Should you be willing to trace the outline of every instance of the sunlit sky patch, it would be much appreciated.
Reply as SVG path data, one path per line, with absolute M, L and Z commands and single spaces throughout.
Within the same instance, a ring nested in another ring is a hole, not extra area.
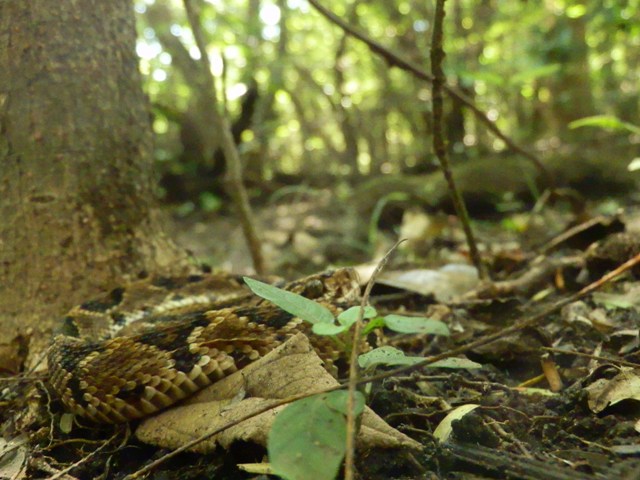
M 260 10 L 259 16 L 264 25 L 263 30 L 263 37 L 267 40 L 275 40 L 279 37 L 280 31 L 279 24 L 281 17 L 281 12 L 279 7 L 273 4 L 264 4 Z
M 167 76 L 167 74 L 165 70 L 161 69 L 156 69 L 152 71 L 152 79 L 158 82 L 162 82 L 166 80 Z
M 136 50 L 137 54 L 141 59 L 145 60 L 149 60 L 154 58 L 162 52 L 162 48 L 160 44 L 156 41 L 150 41 L 138 41 L 136 44 Z
M 232 85 L 228 88 L 227 93 L 227 98 L 232 101 L 244 95 L 247 91 L 247 87 L 245 84 L 241 83 L 237 83 L 237 84 Z
M 288 7 L 293 10 L 294 9 L 299 9 L 303 11 L 307 11 L 308 9 L 308 2 L 305 0 L 288 0 L 287 3 Z
M 279 23 L 281 16 L 280 8 L 273 4 L 265 4 L 261 9 L 259 14 L 261 19 L 265 25 L 275 25 Z

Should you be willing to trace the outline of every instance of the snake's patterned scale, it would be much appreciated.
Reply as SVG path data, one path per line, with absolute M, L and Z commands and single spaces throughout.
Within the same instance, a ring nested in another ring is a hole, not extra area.
M 265 301 L 244 293 L 238 296 L 239 279 L 233 277 L 197 276 L 184 279 L 137 283 L 128 288 L 114 290 L 103 298 L 75 307 L 65 318 L 66 328 L 75 334 L 56 335 L 49 353 L 50 383 L 69 411 L 100 423 L 119 423 L 145 417 L 165 408 L 239 369 L 269 352 L 297 332 L 310 333 L 309 325 Z M 322 303 L 335 313 L 358 302 L 359 290 L 356 274 L 352 269 L 340 269 L 311 276 L 289 284 L 285 288 Z M 330 370 L 343 352 L 338 352 L 332 339 L 311 334 L 309 339 Z M 209 289 L 202 294 L 202 285 Z

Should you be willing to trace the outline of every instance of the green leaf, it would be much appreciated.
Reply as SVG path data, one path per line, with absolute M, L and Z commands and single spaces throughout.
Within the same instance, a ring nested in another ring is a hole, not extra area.
M 274 473 L 288 480 L 332 480 L 336 477 L 345 453 L 347 391 L 336 391 L 328 394 L 317 395 L 294 402 L 286 408 L 276 417 L 268 438 L 268 454 Z M 360 392 L 356 392 L 356 413 L 360 414 L 364 408 L 364 398 Z
M 364 328 L 363 333 L 365 335 L 377 328 L 381 328 L 385 326 L 385 323 L 383 318 L 382 317 L 378 317 L 371 320 L 366 324 Z
M 503 86 L 507 80 L 504 76 L 494 72 L 488 71 L 481 71 L 477 70 L 475 71 L 461 70 L 457 72 L 464 80 L 469 82 L 482 81 L 488 85 Z
M 358 361 L 360 368 L 370 368 L 379 365 L 411 365 L 424 360 L 424 358 L 418 357 L 408 357 L 400 350 L 390 346 L 382 346 L 359 356 Z
M 566 7 L 565 14 L 566 14 L 568 18 L 574 19 L 579 18 L 585 15 L 587 11 L 586 6 L 581 4 L 578 4 L 574 5 L 570 5 Z
M 318 323 L 313 324 L 312 330 L 314 334 L 321 335 L 326 335 L 330 336 L 337 335 L 347 330 L 348 330 L 349 326 L 341 325 L 336 325 L 333 323 L 318 322 Z
M 522 70 L 510 76 L 508 80 L 510 85 L 518 85 L 527 82 L 531 82 L 540 78 L 552 75 L 561 69 L 561 64 L 549 64 L 547 65 L 536 66 L 528 69 Z
M 337 318 L 339 322 L 343 325 L 351 326 L 357 320 L 360 310 L 360 306 L 354 306 L 339 314 Z M 368 319 L 375 317 L 377 314 L 376 309 L 370 306 L 365 306 L 363 318 Z
M 203 211 L 208 212 L 214 212 L 219 210 L 223 207 L 223 202 L 221 198 L 210 192 L 204 192 L 200 194 L 200 204 Z
M 287 312 L 308 322 L 313 324 L 321 322 L 333 323 L 334 317 L 330 310 L 318 303 L 296 294 L 244 276 L 244 281 L 255 294 L 265 299 L 270 301 Z
M 610 115 L 596 115 L 582 118 L 569 123 L 569 128 L 573 129 L 588 126 L 598 127 L 609 130 L 617 130 L 628 131 L 636 134 L 640 134 L 640 127 L 627 122 L 625 122 L 614 116 Z
M 333 409 L 341 413 L 346 416 L 347 414 L 347 406 L 348 392 L 345 390 L 339 390 L 334 392 L 329 393 L 326 400 L 328 407 Z M 364 412 L 365 400 L 363 394 L 356 390 L 354 412 L 357 417 Z
M 358 361 L 360 367 L 365 369 L 380 365 L 394 366 L 405 365 L 412 365 L 421 362 L 426 358 L 422 357 L 406 356 L 404 352 L 391 346 L 383 346 L 375 349 L 359 356 Z M 483 367 L 482 365 L 463 358 L 448 358 L 433 363 L 425 367 L 430 368 L 475 369 Z
M 480 364 L 464 358 L 451 357 L 433 363 L 427 366 L 429 368 L 439 368 L 462 369 L 477 369 L 482 368 L 482 364 Z
M 430 334 L 448 336 L 450 335 L 447 325 L 440 321 L 432 319 L 413 317 L 408 317 L 397 315 L 388 315 L 384 317 L 385 325 L 392 330 L 401 333 L 415 333 Z
M 340 325 L 337 325 L 332 322 L 331 323 L 323 322 L 314 323 L 312 331 L 316 334 L 321 335 L 336 335 L 342 333 L 350 328 L 357 320 L 360 308 L 359 306 L 355 306 L 341 313 L 337 318 Z M 363 318 L 371 318 L 378 314 L 373 307 L 367 306 L 365 309 Z

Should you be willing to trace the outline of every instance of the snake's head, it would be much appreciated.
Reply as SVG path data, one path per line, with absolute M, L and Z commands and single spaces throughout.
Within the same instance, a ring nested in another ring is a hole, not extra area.
M 326 287 L 328 292 L 332 292 L 332 298 L 342 301 L 348 304 L 360 302 L 361 292 L 359 278 L 357 272 L 352 268 L 341 268 L 329 273 L 329 277 L 326 282 Z
M 291 290 L 309 299 L 325 302 L 340 304 L 353 304 L 358 302 L 360 298 L 360 289 L 358 276 L 354 269 L 350 268 L 339 268 L 341 269 L 332 270 L 309 276 L 299 281 L 298 287 Z

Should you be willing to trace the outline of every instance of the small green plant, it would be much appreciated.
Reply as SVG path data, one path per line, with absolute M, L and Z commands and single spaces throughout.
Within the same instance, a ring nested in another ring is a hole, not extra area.
M 309 478 L 320 480 L 332 480 L 336 476 L 345 453 L 346 423 L 346 391 L 337 391 L 324 394 L 318 394 L 292 403 L 277 416 L 268 438 L 269 458 L 275 473 L 288 480 L 301 480 Z M 314 301 L 296 294 L 247 277 L 244 281 L 255 294 L 273 303 L 287 312 L 312 324 L 312 331 L 318 335 L 332 336 L 342 348 L 349 348 L 340 338 L 355 324 L 360 313 L 360 306 L 347 309 L 336 317 L 328 308 Z M 366 335 L 375 329 L 385 327 L 397 332 L 440 335 L 447 336 L 451 333 L 443 322 L 432 319 L 393 315 L 379 316 L 374 307 L 366 306 L 362 318 L 368 320 L 362 334 Z M 358 361 L 360 368 L 370 370 L 380 365 L 392 366 L 416 364 L 425 358 L 406 356 L 402 351 L 390 346 L 384 346 L 360 355 Z M 481 368 L 480 364 L 459 358 L 448 358 L 429 365 L 433 368 Z M 364 407 L 364 396 L 358 392 L 356 403 L 357 415 L 361 414 Z
M 570 129 L 574 129 L 584 127 L 595 127 L 604 129 L 610 131 L 624 131 L 638 135 L 640 132 L 640 127 L 636 125 L 624 121 L 613 115 L 596 115 L 594 116 L 585 117 L 574 121 L 568 124 Z
M 276 417 L 268 438 L 268 454 L 272 469 L 278 475 L 289 480 L 331 480 L 336 477 L 345 454 L 347 399 L 347 391 L 336 391 L 328 393 L 316 395 L 293 402 Z M 355 412 L 358 417 L 364 410 L 364 397 L 360 392 L 356 392 Z
M 334 336 L 348 331 L 358 319 L 360 306 L 352 307 L 335 317 L 329 309 L 319 303 L 296 294 L 250 278 L 245 277 L 245 281 L 251 290 L 257 295 L 273 303 L 289 313 L 312 324 L 312 329 L 315 334 L 321 335 Z M 415 333 L 440 335 L 449 336 L 448 327 L 442 322 L 427 318 L 409 317 L 397 315 L 378 316 L 377 311 L 372 306 L 365 306 L 363 318 L 369 320 L 362 333 L 366 335 L 376 328 L 386 327 L 400 333 Z

